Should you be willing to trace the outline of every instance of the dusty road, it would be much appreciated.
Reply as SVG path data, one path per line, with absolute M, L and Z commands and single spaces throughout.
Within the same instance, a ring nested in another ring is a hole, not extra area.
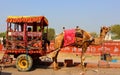
M 14 66 L 8 67 L 7 67 L 4 69 L 2 71 L 0 75 L 82 75 L 80 74 L 82 71 L 81 69 L 80 66 L 76 66 L 68 67 L 61 66 L 61 68 L 59 70 L 55 71 L 53 70 L 51 64 L 49 67 L 48 65 L 46 66 L 45 64 L 41 65 L 42 64 L 38 65 L 30 71 L 28 72 L 19 72 Z M 85 74 L 83 75 L 120 75 L 120 68 L 101 68 L 95 67 L 93 68 L 88 68 Z M 59 55 L 58 60 L 58 61 L 62 61 L 63 63 L 64 59 L 73 59 L 73 62 L 77 62 L 80 61 L 80 56 L 76 56 L 75 54 L 67 55 L 69 54 L 63 54 L 63 53 Z M 97 63 L 99 59 L 98 55 L 97 57 L 93 56 L 87 56 L 86 59 L 87 62 L 96 63 Z
M 7 68 L 6 68 L 3 70 L 2 71 L 1 75 L 80 75 L 81 71 L 82 73 L 81 68 L 77 67 L 68 67 L 70 68 L 66 67 L 68 68 L 63 67 L 60 69 L 56 71 L 52 70 L 54 69 L 48 68 L 41 68 L 43 67 L 39 68 L 38 68 L 32 71 L 26 72 L 20 72 L 16 70 L 18 69 L 11 67 Z M 108 69 L 104 68 L 98 68 L 100 69 L 92 68 L 88 68 L 87 73 L 86 71 L 85 75 L 120 75 L 120 69 L 116 68 L 118 69 L 112 68 L 106 68 Z

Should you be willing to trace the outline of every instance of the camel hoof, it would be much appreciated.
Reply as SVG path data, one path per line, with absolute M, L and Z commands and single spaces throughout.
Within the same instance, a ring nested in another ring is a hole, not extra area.
M 87 71 L 87 68 L 85 68 L 84 71 Z
M 98 72 L 97 68 L 96 70 L 92 70 L 95 72 Z
M 81 72 L 80 75 L 85 75 L 85 72 Z
M 61 68 L 54 68 L 54 70 L 59 70 Z
M 54 70 L 58 70 L 58 68 L 54 68 Z
M 60 68 L 61 67 L 58 67 L 54 68 L 54 70 L 59 70 Z

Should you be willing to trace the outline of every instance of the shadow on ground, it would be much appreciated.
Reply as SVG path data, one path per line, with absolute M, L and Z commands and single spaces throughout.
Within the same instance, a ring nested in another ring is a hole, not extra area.
M 38 64 L 33 64 L 33 66 L 31 70 L 31 71 L 35 71 L 34 70 L 39 68 L 42 69 L 52 69 L 53 67 L 53 62 L 41 62 Z M 65 67 L 73 67 L 81 65 L 80 64 L 80 63 L 75 62 L 77 63 L 67 63 L 67 64 L 63 62 L 58 62 L 60 68 Z
M 2 72 L 0 72 L 0 75 L 12 75 L 12 73 Z

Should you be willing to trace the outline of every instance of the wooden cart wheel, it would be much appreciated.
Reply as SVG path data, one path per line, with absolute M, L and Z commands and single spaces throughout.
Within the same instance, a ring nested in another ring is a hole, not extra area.
M 33 58 L 32 60 L 31 56 L 24 54 L 22 54 L 18 56 L 16 60 L 16 68 L 20 71 L 29 71 L 31 69 L 33 62 Z

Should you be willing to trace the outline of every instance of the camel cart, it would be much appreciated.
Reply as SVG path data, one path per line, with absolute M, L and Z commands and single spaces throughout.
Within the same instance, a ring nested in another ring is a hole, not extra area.
M 47 38 L 48 28 L 48 19 L 47 21 L 46 17 L 42 16 L 8 16 L 6 22 L 7 22 L 7 26 L 5 27 L 7 27 L 5 39 L 5 43 L 3 45 L 5 50 L 4 50 L 6 55 L 9 56 L 13 56 L 15 58 L 16 62 L 16 68 L 20 71 L 27 71 L 31 70 L 31 69 L 33 65 L 33 63 L 39 62 L 40 59 L 38 58 L 40 57 L 47 54 L 48 47 L 46 46 L 48 42 L 49 43 L 47 39 L 44 38 Z M 2 57 L 4 54 L 3 52 L 3 54 Z

